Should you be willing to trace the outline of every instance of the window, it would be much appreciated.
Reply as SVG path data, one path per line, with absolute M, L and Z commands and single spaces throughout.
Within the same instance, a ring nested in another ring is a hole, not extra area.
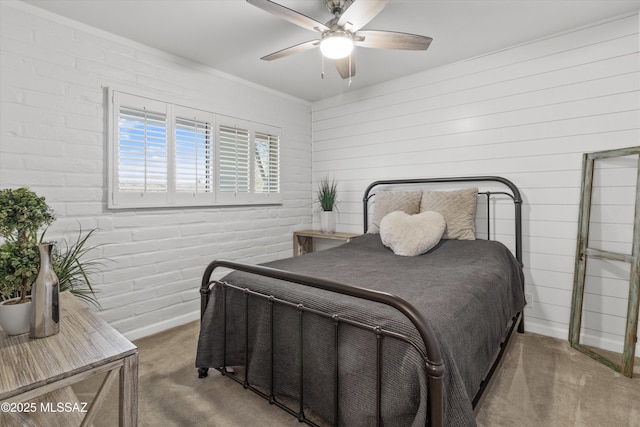
M 256 123 L 219 115 L 209 112 L 154 100 L 113 90 L 111 98 L 112 104 L 110 150 L 109 208 L 118 208 L 177 206 L 197 206 L 231 204 L 276 203 L 280 200 L 280 180 L 279 129 Z
M 118 191 L 135 192 L 167 192 L 167 133 L 166 114 L 143 109 L 121 106 L 119 111 L 118 130 L 119 134 L 118 149 Z
M 278 201 L 280 191 L 279 182 L 279 137 L 277 129 L 254 123 L 227 117 L 219 116 L 218 135 L 219 147 L 218 198 L 219 202 L 241 202 L 248 201 L 261 202 Z
M 255 172 L 254 184 L 256 193 L 267 194 L 279 193 L 279 136 L 256 132 L 254 141 L 255 157 Z
M 250 152 L 249 147 L 250 143 L 249 130 L 221 125 L 219 129 L 220 161 L 219 186 L 221 191 L 227 193 L 249 193 L 250 188 L 249 184 L 250 172 Z
M 176 192 L 196 193 L 209 193 L 214 192 L 212 127 L 210 123 L 186 118 L 176 118 L 175 131 L 175 141 L 176 147 L 175 151 L 176 173 Z

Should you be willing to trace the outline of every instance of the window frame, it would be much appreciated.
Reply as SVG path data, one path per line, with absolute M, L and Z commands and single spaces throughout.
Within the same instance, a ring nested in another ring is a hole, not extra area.
M 108 137 L 108 197 L 107 208 L 113 209 L 180 207 L 281 204 L 282 180 L 281 129 L 277 127 L 195 108 L 189 107 L 109 88 L 108 93 L 108 124 L 110 131 Z M 147 110 L 166 114 L 167 192 L 121 191 L 119 177 L 120 121 L 121 107 L 136 110 Z M 193 121 L 195 126 L 200 124 L 209 126 L 211 159 L 209 173 L 211 181 L 211 191 L 194 192 L 178 191 L 177 182 L 180 162 L 177 150 L 180 144 L 176 133 L 178 120 Z M 220 176 L 221 140 L 220 129 L 225 126 L 234 126 L 248 131 L 249 137 L 248 147 L 249 165 L 248 183 L 249 189 L 248 193 L 223 192 L 220 187 L 221 183 Z M 277 175 L 278 191 L 268 193 L 256 192 L 255 177 L 256 134 L 266 134 L 276 139 L 277 148 L 276 161 L 278 166 Z

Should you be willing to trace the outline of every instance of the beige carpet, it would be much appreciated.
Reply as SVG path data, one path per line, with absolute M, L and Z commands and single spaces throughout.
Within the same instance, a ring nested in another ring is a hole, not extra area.
M 523 335 L 517 335 L 500 371 L 477 416 L 479 426 L 546 426 L 640 426 L 640 361 L 636 363 L 636 377 L 630 380 L 575 350 L 565 341 L 528 333 Z M 296 419 L 250 391 L 213 371 L 207 379 L 198 379 L 194 363 L 198 326 L 196 322 L 136 341 L 140 354 L 139 379 L 139 426 L 301 426 Z M 117 421 L 117 387 L 113 388 L 94 426 L 114 426 Z M 97 386 L 96 381 L 89 381 L 74 388 L 81 401 L 90 401 Z

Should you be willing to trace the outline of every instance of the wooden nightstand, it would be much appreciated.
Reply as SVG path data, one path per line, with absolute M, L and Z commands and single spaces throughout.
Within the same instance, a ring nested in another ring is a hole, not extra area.
M 361 234 L 355 233 L 336 232 L 331 234 L 326 234 L 318 230 L 305 230 L 301 231 L 297 231 L 293 233 L 293 255 L 296 256 L 305 254 L 313 251 L 313 239 L 317 238 L 337 240 L 341 240 L 345 242 L 349 242 L 354 238 Z
M 138 380 L 138 348 L 67 291 L 60 296 L 60 333 L 42 339 L 30 339 L 27 334 L 8 336 L 0 330 L 0 352 L 1 356 L 0 375 L 0 425 L 79 425 L 82 421 L 82 426 L 91 424 L 113 381 L 119 381 L 119 426 L 137 426 Z M 102 386 L 91 403 L 73 402 L 76 398 L 69 386 L 98 374 L 107 374 Z

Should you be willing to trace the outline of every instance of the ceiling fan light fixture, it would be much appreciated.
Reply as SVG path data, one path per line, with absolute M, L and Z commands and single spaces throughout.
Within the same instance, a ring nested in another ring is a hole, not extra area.
M 354 45 L 352 37 L 346 31 L 335 31 L 333 32 L 327 32 L 323 37 L 320 44 L 321 51 L 324 56 L 331 59 L 341 59 L 349 56 L 353 49 Z

